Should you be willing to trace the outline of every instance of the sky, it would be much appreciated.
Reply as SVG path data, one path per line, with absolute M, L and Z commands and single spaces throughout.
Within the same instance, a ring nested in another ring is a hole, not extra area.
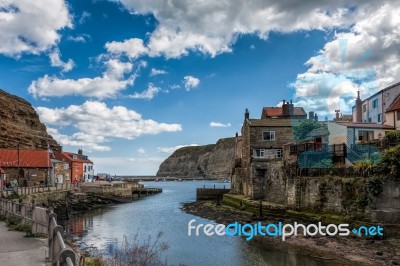
M 283 100 L 292 100 L 295 105 L 317 113 L 320 118 L 331 117 L 338 108 L 343 113 L 350 113 L 358 90 L 364 98 L 400 80 L 400 1 L 344 0 L 333 1 L 259 0 L 194 0 L 190 1 L 182 0 L 46 0 L 36 1 L 14 0 L 0 0 L 0 88 L 30 101 L 49 132 L 67 151 L 76 152 L 80 147 L 94 163 L 95 173 L 104 172 L 119 175 L 154 175 L 162 161 L 179 147 L 215 143 L 219 138 L 232 137 L 240 131 L 246 107 L 250 112 L 250 118 L 259 118 L 263 106 L 279 106 Z

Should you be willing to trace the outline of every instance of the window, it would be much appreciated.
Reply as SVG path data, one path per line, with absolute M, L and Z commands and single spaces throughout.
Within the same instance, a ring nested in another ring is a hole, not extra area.
M 373 108 L 377 108 L 378 106 L 378 99 L 374 99 L 376 100 L 373 100 L 372 105 Z
M 275 131 L 264 131 L 262 134 L 262 139 L 265 141 L 274 141 L 275 139 Z
M 381 119 L 381 114 L 378 114 L 378 122 L 381 122 L 382 118 Z
M 276 149 L 275 152 L 275 158 L 281 158 L 282 156 L 282 149 Z
M 399 110 L 395 113 L 397 113 L 397 121 L 399 121 L 400 119 L 400 110 Z
M 363 112 L 366 112 L 366 104 L 364 104 L 363 107 Z
M 73 155 L 73 159 L 76 160 L 77 158 L 77 156 L 75 155 Z
M 265 158 L 265 149 L 255 149 L 253 155 L 254 158 Z
M 372 119 L 370 118 L 368 118 L 368 122 L 371 123 Z

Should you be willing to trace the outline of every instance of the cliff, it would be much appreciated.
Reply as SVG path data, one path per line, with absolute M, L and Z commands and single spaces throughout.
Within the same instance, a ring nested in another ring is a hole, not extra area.
M 234 164 L 235 138 L 226 138 L 224 139 L 220 139 L 217 143 L 203 146 L 196 146 L 184 147 L 177 150 L 161 164 L 157 173 L 157 176 L 162 177 L 168 177 L 166 176 L 181 178 L 212 178 L 223 179 L 230 178 L 232 172 L 232 168 Z
M 39 121 L 39 117 L 30 103 L 23 99 L 14 95 L 8 93 L 0 89 L 0 149 L 16 149 L 18 142 L 20 149 L 47 149 L 47 142 L 53 150 L 58 151 L 59 147 L 58 143 L 47 133 L 45 125 Z

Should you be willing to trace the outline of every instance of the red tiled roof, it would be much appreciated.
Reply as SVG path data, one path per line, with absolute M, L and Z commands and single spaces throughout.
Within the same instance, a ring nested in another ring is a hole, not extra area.
M 355 122 L 351 122 L 345 121 L 347 122 L 338 121 L 335 123 L 349 127 L 366 128 L 384 129 L 395 129 L 393 126 L 377 124 L 378 123 L 369 123 Z
M 18 150 L 8 150 L 2 149 L 4 150 L 0 150 L 0 164 L 3 168 L 8 167 L 18 167 L 18 165 L 21 167 L 44 168 L 51 168 L 52 166 L 50 161 L 49 154 L 47 150 L 19 150 L 19 165 L 18 162 Z
M 393 102 L 386 111 L 386 112 L 390 112 L 400 110 L 400 94 Z
M 93 163 L 93 162 L 89 160 L 85 160 L 80 158 L 82 155 L 77 154 L 69 152 L 63 152 L 64 155 L 71 161 L 76 162 L 89 163 Z M 76 155 L 76 159 L 73 159 L 73 155 Z
M 283 116 L 283 112 L 282 107 L 264 107 L 263 110 L 264 115 L 267 117 L 276 117 Z M 306 113 L 302 107 L 294 107 L 293 110 L 293 115 L 300 116 L 306 116 Z

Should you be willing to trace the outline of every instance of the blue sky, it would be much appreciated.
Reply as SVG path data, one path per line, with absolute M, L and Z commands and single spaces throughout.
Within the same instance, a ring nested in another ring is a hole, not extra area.
M 400 73 L 399 57 L 400 23 L 398 1 L 338 1 L 329 4 L 318 1 L 209 1 L 104 0 L 82 1 L 49 0 L 37 1 L 8 0 L 0 2 L 0 88 L 24 98 L 31 102 L 48 128 L 48 132 L 68 151 L 75 151 L 81 147 L 95 163 L 95 171 L 116 174 L 155 174 L 160 163 L 178 147 L 214 143 L 220 138 L 233 136 L 240 130 L 245 108 L 249 108 L 251 117 L 259 118 L 263 106 L 278 106 L 283 99 L 290 100 L 309 111 L 316 111 L 320 118 L 331 117 L 335 108 L 349 114 L 358 89 L 363 98 L 397 81 Z

